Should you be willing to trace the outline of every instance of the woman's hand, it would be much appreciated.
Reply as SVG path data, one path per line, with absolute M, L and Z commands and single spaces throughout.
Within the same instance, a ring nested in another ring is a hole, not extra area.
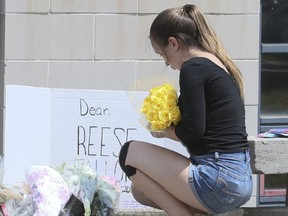
M 166 132 L 162 131 L 157 132 L 159 131 L 150 131 L 151 135 L 156 138 L 164 138 L 165 137 L 164 134 Z
M 167 138 L 171 139 L 175 141 L 180 141 L 180 140 L 176 135 L 174 130 L 175 128 L 175 126 L 171 126 L 165 129 L 166 130 L 161 131 L 157 132 L 159 131 L 150 131 L 151 135 L 156 138 Z

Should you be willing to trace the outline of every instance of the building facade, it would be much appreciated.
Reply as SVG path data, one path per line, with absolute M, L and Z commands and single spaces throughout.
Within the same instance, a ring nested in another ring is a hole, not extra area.
M 196 0 L 190 1 L 176 0 L 80 0 L 1 0 L 0 6 L 1 12 L 0 31 L 0 55 L 1 59 L 0 70 L 0 133 L 2 153 L 5 146 L 4 128 L 5 114 L 5 85 L 17 85 L 53 88 L 112 90 L 123 90 L 127 91 L 136 90 L 144 91 L 148 90 L 148 86 L 137 85 L 137 80 L 145 79 L 145 77 L 162 76 L 178 81 L 178 73 L 166 67 L 162 59 L 154 53 L 149 41 L 148 35 L 150 26 L 156 15 L 164 9 L 191 3 L 197 5 L 205 14 L 208 20 L 230 55 L 242 72 L 246 83 L 245 88 L 245 101 L 247 128 L 248 134 L 252 136 L 258 133 L 259 123 L 259 101 L 260 25 L 260 0 Z M 250 205 L 257 203 L 255 193 Z

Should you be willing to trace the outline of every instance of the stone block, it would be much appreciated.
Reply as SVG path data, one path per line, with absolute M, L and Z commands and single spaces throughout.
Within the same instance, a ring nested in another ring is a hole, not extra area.
M 79 60 L 88 59 L 93 59 L 93 15 L 52 15 L 30 14 L 6 14 L 5 49 L 5 57 L 7 60 L 34 59 L 39 59 L 41 60 L 46 59 L 50 60 L 57 59 L 68 59 L 72 60 L 75 59 Z
M 257 134 L 258 132 L 258 105 L 245 105 L 246 117 L 246 128 L 248 135 L 252 136 Z
M 244 89 L 245 99 L 245 104 L 248 105 L 258 105 L 259 103 L 259 64 L 258 60 L 235 60 L 235 62 L 238 67 L 241 71 L 242 72 L 245 83 Z
M 109 90 L 131 90 L 131 86 L 135 81 L 135 63 L 128 61 L 121 62 L 117 61 L 101 61 L 97 62 L 51 62 L 49 68 L 50 68 L 49 77 L 49 88 L 69 88 L 86 89 Z
M 288 162 L 287 164 L 288 158 L 288 138 L 265 138 L 249 137 L 249 141 L 251 145 L 251 162 L 252 168 L 254 173 L 265 174 L 288 174 Z
M 158 1 L 152 0 L 139 0 L 139 13 L 159 13 L 164 10 L 169 8 L 176 7 L 180 7 L 188 3 L 194 4 L 195 5 L 200 8 L 203 13 L 220 13 L 221 11 L 221 0 L 212 0 L 214 1 L 208 0 L 196 0 L 190 1 L 180 0 L 174 1 L 176 0 L 156 0 Z
M 112 59 L 149 59 L 160 58 L 154 52 L 150 43 L 149 38 L 149 34 L 150 26 L 155 16 L 146 16 L 124 15 L 96 15 L 95 55 L 95 60 Z
M 227 14 L 259 14 L 260 12 L 260 1 L 258 0 L 222 0 L 222 13 Z
M 43 87 L 47 87 L 48 81 L 48 63 L 46 62 L 22 62 L 24 61 L 19 62 L 15 62 L 7 61 L 6 63 L 5 80 L 5 84 L 8 85 L 22 85 L 26 86 Z
M 138 6 L 137 1 L 133 0 L 84 0 L 86 1 L 80 0 L 51 0 L 51 9 L 52 13 L 56 12 L 57 13 L 137 13 L 138 9 Z
M 29 13 L 48 13 L 50 9 L 50 0 L 9 0 L 5 1 L 5 12 L 8 13 L 24 13 L 22 12 Z
M 209 23 L 212 27 L 216 33 L 223 44 L 224 47 L 233 59 L 259 59 L 259 16 L 255 15 L 211 15 L 206 16 Z
M 136 90 L 141 91 L 147 91 L 153 87 L 164 84 L 164 83 L 168 83 L 172 84 L 179 92 L 179 71 L 174 71 L 171 67 L 167 67 L 164 62 L 165 61 L 139 61 L 141 62 L 137 62 L 137 69 Z

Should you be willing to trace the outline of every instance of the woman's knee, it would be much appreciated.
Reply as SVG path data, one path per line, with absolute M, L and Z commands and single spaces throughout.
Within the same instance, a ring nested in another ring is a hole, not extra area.
M 130 145 L 133 141 L 134 140 L 132 140 L 127 142 L 121 147 L 119 155 L 119 162 L 120 166 L 124 172 L 127 176 L 129 178 L 135 174 L 136 174 L 136 168 L 132 166 L 128 165 L 126 165 L 126 160 L 128 152 Z

